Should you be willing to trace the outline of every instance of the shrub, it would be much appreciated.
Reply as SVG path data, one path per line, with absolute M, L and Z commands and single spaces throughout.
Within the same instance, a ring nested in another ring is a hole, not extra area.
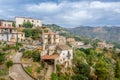
M 6 65 L 8 68 L 12 66 L 13 64 L 13 60 L 12 62 L 11 60 L 7 62 Z
M 37 67 L 37 73 L 41 73 L 40 72 L 42 69 L 42 67 Z

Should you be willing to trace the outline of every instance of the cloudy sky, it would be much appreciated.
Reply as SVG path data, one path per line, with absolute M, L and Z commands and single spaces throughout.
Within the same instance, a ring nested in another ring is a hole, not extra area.
M 17 16 L 28 17 L 41 19 L 45 24 L 57 24 L 64 27 L 76 27 L 80 25 L 100 26 L 103 25 L 120 25 L 120 0 L 0 0 L 0 19 L 9 19 L 13 20 L 15 16 Z

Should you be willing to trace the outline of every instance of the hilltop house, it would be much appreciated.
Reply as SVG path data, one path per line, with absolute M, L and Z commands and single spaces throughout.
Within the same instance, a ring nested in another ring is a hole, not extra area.
M 12 26 L 12 25 L 14 21 L 6 20 L 0 20 L 0 26 Z
M 22 27 L 22 25 L 23 23 L 28 21 L 32 23 L 33 25 L 33 27 L 41 27 L 42 25 L 42 21 L 38 19 L 29 18 L 23 17 L 15 17 L 16 28 L 17 27 Z

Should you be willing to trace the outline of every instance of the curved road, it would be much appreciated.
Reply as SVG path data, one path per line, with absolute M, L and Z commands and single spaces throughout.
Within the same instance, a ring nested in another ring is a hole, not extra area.
M 9 72 L 11 77 L 15 80 L 35 80 L 29 76 L 23 69 L 21 65 L 22 64 L 15 64 L 10 68 Z M 14 56 L 13 61 L 15 63 L 20 63 L 21 62 L 22 54 L 23 53 L 18 53 Z

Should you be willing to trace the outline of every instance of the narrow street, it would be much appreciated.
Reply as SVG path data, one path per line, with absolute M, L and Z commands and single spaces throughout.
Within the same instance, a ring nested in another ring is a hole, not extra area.
M 53 66 L 53 65 L 48 64 L 48 68 L 45 76 L 47 80 L 49 80 L 53 71 L 54 71 Z
M 23 69 L 21 65 L 22 64 L 15 64 L 10 68 L 10 72 L 9 70 L 10 74 L 9 75 L 15 80 L 35 80 L 31 78 Z M 14 56 L 13 61 L 15 63 L 20 63 L 21 62 L 22 54 L 23 53 L 18 53 Z

